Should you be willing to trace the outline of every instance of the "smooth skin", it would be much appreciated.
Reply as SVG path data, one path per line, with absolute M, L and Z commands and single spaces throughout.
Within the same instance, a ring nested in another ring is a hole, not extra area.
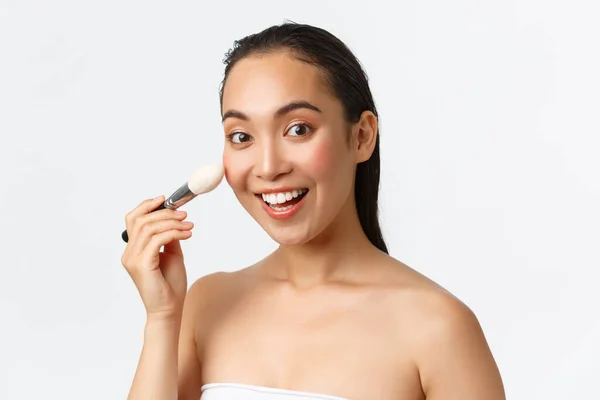
M 138 287 L 147 312 L 145 344 L 128 399 L 200 400 L 202 384 L 217 382 L 239 383 L 325 394 L 351 399 L 412 400 L 506 400 L 501 377 L 477 318 L 467 306 L 442 287 L 372 245 L 362 231 L 355 209 L 353 180 L 357 164 L 370 158 L 375 144 L 378 122 L 373 113 L 366 111 L 355 125 L 344 122 L 342 104 L 330 93 L 317 68 L 298 61 L 284 51 L 241 60 L 232 70 L 224 89 L 223 106 L 225 144 L 222 158 L 227 181 L 241 204 L 280 247 L 257 263 L 232 273 L 214 273 L 196 280 L 184 294 L 185 269 L 179 240 L 189 240 L 191 227 L 168 210 L 151 218 L 147 213 L 156 203 L 145 201 L 127 216 L 127 229 L 132 233 L 122 261 Z M 275 220 L 266 213 L 256 193 L 283 186 L 309 189 L 302 209 L 289 220 Z

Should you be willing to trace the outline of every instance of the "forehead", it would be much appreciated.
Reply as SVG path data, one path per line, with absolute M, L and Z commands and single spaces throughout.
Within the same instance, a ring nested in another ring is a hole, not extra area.
M 242 109 L 250 113 L 262 110 L 271 110 L 291 101 L 304 100 L 314 103 L 319 103 L 324 106 L 328 103 L 335 101 L 325 86 L 321 71 L 316 67 L 296 59 L 284 52 L 278 52 L 273 54 L 252 56 L 242 59 L 231 69 L 223 90 L 223 111 L 231 108 Z

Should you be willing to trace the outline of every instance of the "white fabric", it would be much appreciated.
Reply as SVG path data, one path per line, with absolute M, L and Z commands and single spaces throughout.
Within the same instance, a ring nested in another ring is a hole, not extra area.
M 241 384 L 231 383 L 210 383 L 202 386 L 202 393 L 201 400 L 349 400 L 339 397 L 314 393 L 296 391 Z

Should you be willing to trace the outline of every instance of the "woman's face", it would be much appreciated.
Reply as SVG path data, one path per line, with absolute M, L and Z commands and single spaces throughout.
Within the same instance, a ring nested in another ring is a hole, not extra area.
M 328 92 L 316 67 L 300 62 L 282 51 L 269 55 L 242 59 L 231 70 L 223 90 L 223 122 L 225 138 L 223 161 L 226 179 L 244 208 L 276 242 L 286 245 L 303 244 L 316 237 L 329 225 L 349 201 L 353 202 L 353 183 L 356 165 L 356 156 L 347 140 L 351 126 L 344 121 L 342 104 Z

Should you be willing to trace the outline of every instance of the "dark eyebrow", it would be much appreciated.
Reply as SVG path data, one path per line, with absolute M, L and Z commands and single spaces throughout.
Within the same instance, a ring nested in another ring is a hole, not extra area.
M 317 107 L 306 101 L 295 101 L 285 105 L 281 107 L 274 113 L 274 117 L 278 118 L 288 113 L 297 109 L 309 109 L 321 113 L 321 110 Z M 228 118 L 235 118 L 240 119 L 245 121 L 249 121 L 250 119 L 247 115 L 240 111 L 234 110 L 229 110 L 223 114 L 222 121 L 223 122 Z

